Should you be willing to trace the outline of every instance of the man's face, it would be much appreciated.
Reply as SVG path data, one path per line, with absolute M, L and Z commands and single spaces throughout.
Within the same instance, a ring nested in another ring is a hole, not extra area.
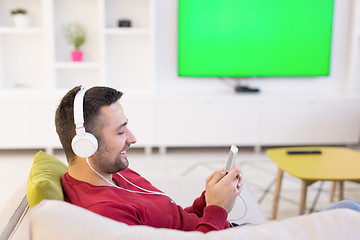
M 92 158 L 92 163 L 97 170 L 101 174 L 110 174 L 118 172 L 127 168 L 129 164 L 126 151 L 130 146 L 132 144 L 136 142 L 136 138 L 128 128 L 127 124 L 128 120 L 125 115 L 119 102 L 117 101 L 109 106 L 105 106 L 100 109 L 100 114 L 98 121 L 101 126 L 99 128 L 99 132 L 101 136 L 98 140 L 99 142 L 99 148 Z

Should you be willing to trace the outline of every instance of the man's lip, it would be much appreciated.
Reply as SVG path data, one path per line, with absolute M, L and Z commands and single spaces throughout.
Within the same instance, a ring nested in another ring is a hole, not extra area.
M 130 148 L 128 147 L 126 148 L 120 152 L 122 153 L 120 154 L 126 154 L 126 151 Z
M 131 147 L 128 146 L 121 151 L 121 152 L 125 152 Z
M 124 151 L 120 153 L 121 156 L 126 157 L 127 155 L 126 151 Z

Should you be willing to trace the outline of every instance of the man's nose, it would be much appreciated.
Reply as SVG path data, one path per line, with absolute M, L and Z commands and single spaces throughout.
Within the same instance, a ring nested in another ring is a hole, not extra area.
M 136 143 L 137 140 L 134 134 L 128 129 L 127 130 L 127 142 L 128 144 L 132 144 Z

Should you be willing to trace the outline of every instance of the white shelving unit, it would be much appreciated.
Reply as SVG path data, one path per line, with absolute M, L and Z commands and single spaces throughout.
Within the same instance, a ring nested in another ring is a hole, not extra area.
M 0 0 L 0 107 L 5 113 L 1 120 L 0 128 L 2 137 L 0 141 L 0 149 L 23 148 L 40 148 L 53 149 L 61 146 L 55 131 L 54 120 L 54 112 L 61 98 L 67 90 L 77 85 L 88 87 L 95 85 L 105 85 L 114 87 L 127 92 L 144 93 L 151 93 L 155 85 L 154 76 L 154 0 Z M 81 48 L 84 54 L 82 62 L 72 62 L 70 56 L 73 49 L 66 41 L 64 37 L 64 28 L 67 24 L 76 22 L 85 25 L 87 41 Z M 13 25 L 10 11 L 18 7 L 26 9 L 29 16 L 29 26 L 25 28 L 18 28 Z M 131 99 L 123 101 L 125 105 L 136 106 L 129 112 L 129 116 L 137 116 L 144 104 L 149 105 L 148 110 L 150 115 L 153 104 L 148 99 L 139 103 Z M 133 121 L 137 132 L 145 132 L 146 137 L 138 141 L 138 146 L 146 146 L 151 144 L 153 134 L 140 122 Z M 119 19 L 129 19 L 133 25 L 129 28 L 118 27 Z M 20 141 L 12 138 L 15 131 L 24 135 Z M 143 112 L 139 119 L 144 119 Z M 149 122 L 149 128 L 154 125 Z
M 42 25 L 43 21 L 42 12 L 42 4 L 40 0 L 20 1 L 1 0 L 0 3 L 0 85 L 1 89 L 33 88 L 41 89 L 44 82 L 45 76 L 43 75 L 44 61 L 44 50 L 42 46 L 44 43 L 44 36 L 45 36 Z M 12 9 L 19 7 L 20 6 L 28 10 L 28 14 L 31 22 L 28 28 L 17 28 L 13 27 L 12 17 L 10 13 Z
M 103 17 L 103 21 L 104 27 L 102 31 L 104 50 L 103 62 L 104 64 L 104 77 L 107 85 L 120 89 L 126 89 L 153 90 L 155 85 L 154 78 L 154 22 L 154 5 L 153 0 L 105 0 L 103 3 L 104 12 L 106 13 Z M 118 21 L 124 19 L 131 19 L 131 28 L 121 28 L 117 27 Z
M 23 88 L 29 90 L 47 90 L 52 91 L 68 89 L 77 84 L 81 84 L 87 87 L 95 85 L 106 85 L 129 90 L 152 91 L 154 86 L 154 25 L 153 0 L 18 0 L 0 0 L 0 90 L 15 89 Z M 71 62 L 70 53 L 73 49 L 66 41 L 64 37 L 64 28 L 67 24 L 76 22 L 85 25 L 87 41 L 81 48 L 84 54 L 83 62 Z M 13 26 L 10 11 L 18 7 L 27 9 L 30 20 L 29 27 L 20 29 Z M 117 27 L 120 19 L 129 19 L 133 25 L 129 28 Z
M 360 56 L 360 1 L 354 0 L 350 3 L 352 4 L 351 20 L 350 38 L 349 59 L 349 69 L 348 78 L 349 80 L 346 91 L 349 92 L 353 92 L 360 93 Z

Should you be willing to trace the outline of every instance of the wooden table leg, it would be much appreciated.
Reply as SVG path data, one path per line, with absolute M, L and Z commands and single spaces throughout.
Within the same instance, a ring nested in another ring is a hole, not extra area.
M 277 213 L 277 211 L 279 199 L 281 187 L 283 175 L 283 169 L 282 171 L 279 167 L 278 170 L 276 182 L 275 191 L 274 195 L 272 211 L 271 216 L 271 220 L 272 220 L 276 219 Z
M 338 200 L 340 201 L 344 199 L 343 197 L 344 193 L 344 181 L 339 181 L 339 196 Z
M 332 184 L 332 186 L 330 194 L 330 203 L 333 203 L 334 201 L 335 191 L 336 193 L 336 187 L 337 181 L 333 181 Z
M 301 192 L 300 201 L 299 215 L 303 215 L 305 213 L 306 201 L 307 190 L 308 182 L 306 180 L 302 180 Z

